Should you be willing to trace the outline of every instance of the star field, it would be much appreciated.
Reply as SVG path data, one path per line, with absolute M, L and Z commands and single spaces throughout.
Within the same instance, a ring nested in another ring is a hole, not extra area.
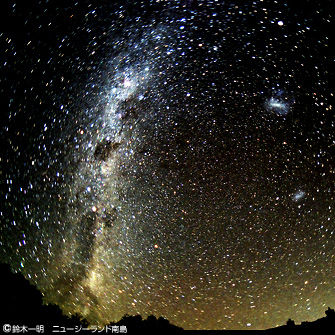
M 120 319 L 124 314 L 161 315 L 184 329 L 264 329 L 285 323 L 289 317 L 298 322 L 320 318 L 328 306 L 334 307 L 334 275 L 335 119 L 333 113 L 333 91 L 334 59 L 331 53 L 333 13 L 330 1 L 242 1 L 233 3 L 221 1 L 66 1 L 36 1 L 32 6 L 15 0 L 5 6 L 9 24 L 0 31 L 0 90 L 3 97 L 1 119 L 0 188 L 0 261 L 8 263 L 38 287 L 47 303 L 57 303 L 66 314 L 78 313 L 92 324 L 104 325 Z

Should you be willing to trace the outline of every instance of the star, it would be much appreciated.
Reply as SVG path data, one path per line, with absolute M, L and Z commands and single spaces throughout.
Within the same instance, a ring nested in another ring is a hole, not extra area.
M 333 307 L 335 280 L 332 272 L 335 184 L 333 160 L 335 139 L 332 82 L 334 76 L 331 37 L 333 21 L 331 7 L 318 0 L 311 6 L 302 6 L 294 2 L 156 1 L 72 1 L 63 7 L 55 0 L 37 2 L 28 9 L 25 2 L 14 1 L 7 7 L 12 22 L 0 34 L 0 91 L 5 100 L 1 115 L 0 192 L 0 260 L 20 272 L 42 292 L 45 303 L 58 304 L 66 315 L 78 314 L 92 325 L 102 326 L 121 319 L 125 314 L 163 317 L 185 329 L 264 329 L 283 324 L 291 317 L 297 323 L 322 317 L 326 306 Z

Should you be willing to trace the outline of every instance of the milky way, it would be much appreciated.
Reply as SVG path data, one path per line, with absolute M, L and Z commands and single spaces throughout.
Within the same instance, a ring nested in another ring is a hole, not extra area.
M 78 313 L 92 324 L 102 325 L 120 319 L 124 314 L 161 315 L 184 329 L 264 329 L 285 323 L 289 317 L 298 322 L 320 318 L 328 306 L 334 307 L 334 177 L 335 120 L 333 114 L 333 68 L 330 36 L 332 19 L 330 2 L 289 2 L 247 1 L 236 4 L 213 1 L 95 1 L 70 1 L 64 6 L 57 1 L 45 1 L 30 6 L 14 2 L 7 6 L 10 24 L 0 34 L 1 51 L 0 78 L 4 98 L 1 126 L 2 151 L 0 155 L 1 197 L 0 260 L 10 264 L 14 271 L 20 271 L 43 292 L 45 303 L 58 303 L 66 314 Z

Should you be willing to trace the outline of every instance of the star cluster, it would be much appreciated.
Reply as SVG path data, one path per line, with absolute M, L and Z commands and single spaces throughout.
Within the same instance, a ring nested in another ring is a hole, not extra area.
M 64 3 L 51 0 L 35 2 L 32 6 L 14 1 L 6 6 L 10 24 L 0 33 L 1 57 L 0 70 L 1 92 L 4 97 L 1 124 L 2 151 L 0 155 L 1 197 L 0 260 L 11 264 L 13 270 L 20 271 L 43 292 L 45 303 L 58 303 L 66 314 L 79 313 L 92 324 L 106 324 L 120 319 L 124 314 L 161 315 L 185 329 L 263 329 L 282 324 L 290 317 L 298 322 L 322 317 L 326 307 L 334 305 L 334 147 L 333 89 L 331 82 L 334 72 L 330 38 L 332 14 L 330 1 L 244 1 L 233 3 L 221 1 L 68 1 Z

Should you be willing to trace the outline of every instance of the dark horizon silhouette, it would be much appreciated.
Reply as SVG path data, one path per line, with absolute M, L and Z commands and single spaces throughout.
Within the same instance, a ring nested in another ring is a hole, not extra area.
M 81 316 L 77 314 L 69 317 L 63 314 L 61 308 L 57 305 L 47 305 L 43 304 L 42 293 L 33 285 L 20 273 L 12 273 L 9 264 L 0 263 L 1 283 L 1 302 L 2 312 L 0 319 L 2 326 L 6 324 L 11 325 L 27 325 L 35 328 L 38 325 L 44 325 L 44 332 L 50 331 L 57 326 L 73 330 L 79 327 L 86 328 L 89 326 L 88 322 Z M 144 319 L 139 315 L 133 315 L 125 314 L 118 322 L 111 322 L 107 325 L 112 333 L 112 326 L 118 326 L 119 332 L 146 331 L 153 331 L 166 330 L 176 332 L 184 330 L 182 328 L 172 324 L 162 316 L 158 317 L 151 315 Z M 325 312 L 326 316 L 311 322 L 306 321 L 297 326 L 290 317 L 285 325 L 280 326 L 268 329 L 265 331 L 284 332 L 294 330 L 294 331 L 327 330 L 334 328 L 335 324 L 335 310 L 329 307 Z
M 318 319 L 314 321 L 304 321 L 298 325 L 295 324 L 295 321 L 290 318 L 287 320 L 286 325 L 284 325 L 269 329 L 266 331 L 274 331 L 276 332 L 281 331 L 285 332 L 289 331 L 300 332 L 305 332 L 313 330 L 323 331 L 328 332 L 332 329 L 334 329 L 335 323 L 335 310 L 329 307 L 325 312 L 326 316 Z
M 57 305 L 48 304 L 48 305 L 43 304 L 42 293 L 33 285 L 20 273 L 12 273 L 9 264 L 0 263 L 1 283 L 1 310 L 4 311 L 0 314 L 1 328 L 5 325 L 15 325 L 26 326 L 35 328 L 38 325 L 43 325 L 45 333 L 55 330 L 69 329 L 73 331 L 80 328 L 87 328 L 89 325 L 86 319 L 77 314 L 70 317 L 64 315 L 60 307 Z M 118 322 L 111 322 L 104 327 L 110 327 L 110 333 L 113 326 L 118 326 L 121 334 L 121 329 L 127 332 L 135 330 L 151 331 L 166 330 L 175 332 L 183 330 L 182 328 L 171 324 L 168 320 L 161 316 L 157 318 L 153 315 L 148 316 L 147 319 L 143 319 L 141 315 L 137 315 L 133 316 L 125 314 Z M 60 327 L 57 329 L 52 327 Z

